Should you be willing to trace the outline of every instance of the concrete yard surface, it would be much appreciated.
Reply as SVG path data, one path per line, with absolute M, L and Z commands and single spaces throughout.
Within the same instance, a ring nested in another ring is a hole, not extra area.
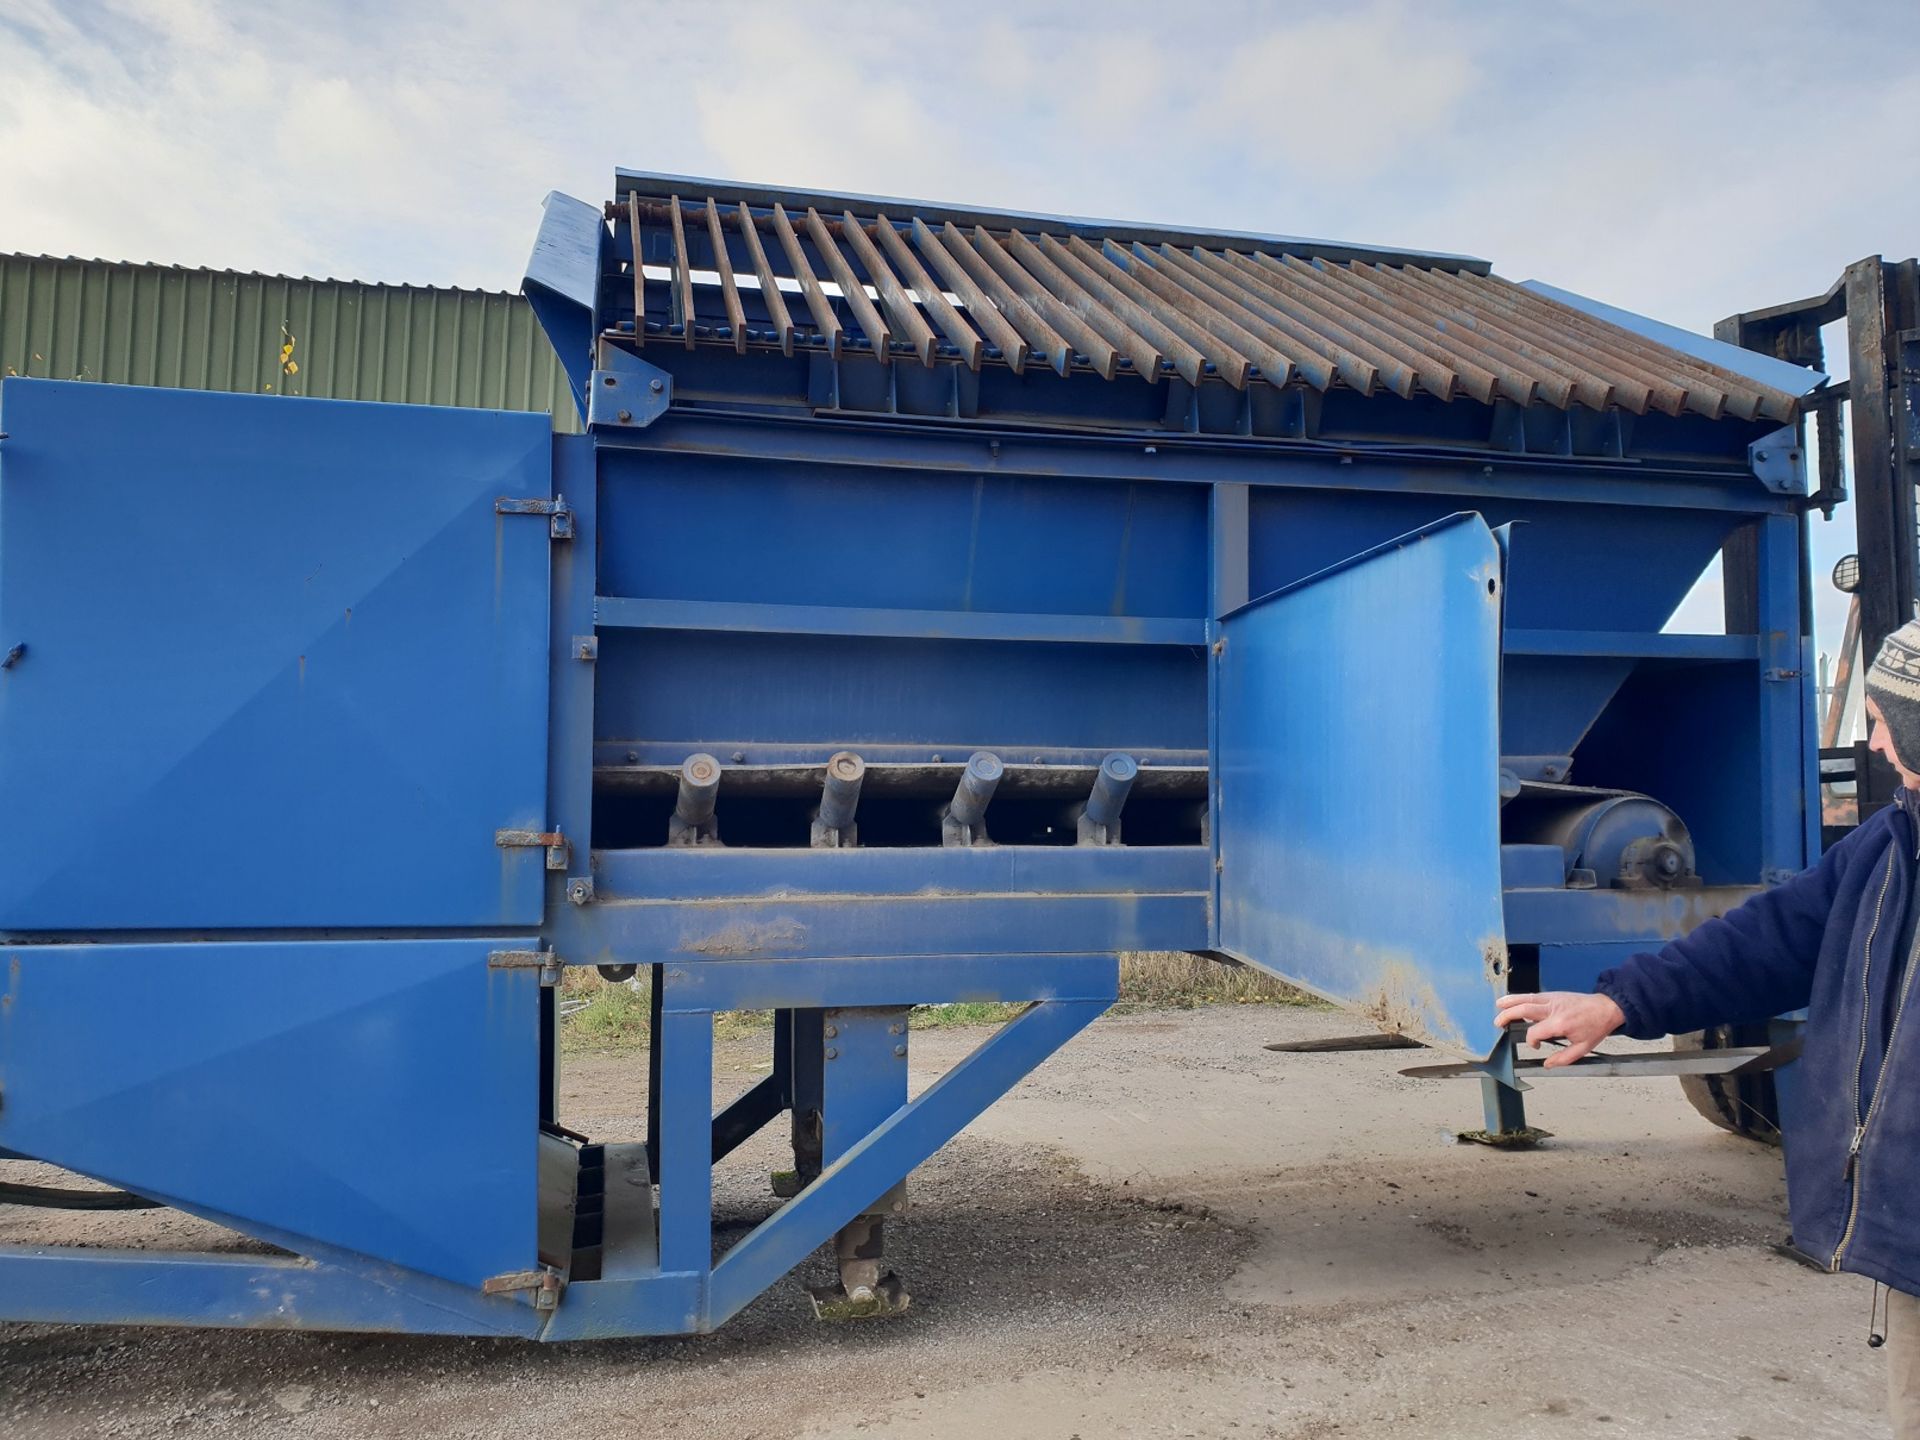
M 911 1213 L 888 1228 L 888 1252 L 914 1298 L 905 1318 L 822 1325 L 800 1287 L 831 1274 L 820 1255 L 714 1336 L 565 1346 L 388 1337 L 0 1326 L 0 1433 L 10 1440 L 215 1435 L 470 1437 L 952 1437 L 956 1440 L 1092 1440 L 1108 1436 L 1443 1439 L 1654 1435 L 1666 1440 L 1807 1440 L 1884 1436 L 1882 1354 L 1868 1348 L 1868 1282 L 1819 1274 L 1774 1252 L 1786 1229 L 1779 1155 L 1718 1132 L 1691 1111 L 1673 1080 L 1556 1081 L 1533 1089 L 1530 1118 L 1556 1135 L 1538 1152 L 1510 1153 L 1455 1143 L 1453 1131 L 1480 1123 L 1475 1085 L 1400 1078 L 1420 1053 L 1278 1054 L 1266 1042 L 1352 1032 L 1358 1023 L 1335 1012 L 1236 1006 L 1105 1019 L 1076 1040 L 914 1177 Z M 72 1214 L 0 1209 L 0 1243 L 236 1244 L 230 1236 L 174 1214 Z M 637 1138 L 644 1126 L 645 1057 L 569 1058 L 562 1120 L 601 1139 Z M 773 1210 L 767 1173 L 784 1165 L 784 1121 L 726 1160 L 716 1175 L 717 1227 L 723 1244 Z M 914 1082 L 925 1084 L 982 1039 L 984 1030 L 946 1029 L 913 1036 Z M 731 1096 L 766 1071 L 768 1036 L 720 1044 L 716 1089 Z

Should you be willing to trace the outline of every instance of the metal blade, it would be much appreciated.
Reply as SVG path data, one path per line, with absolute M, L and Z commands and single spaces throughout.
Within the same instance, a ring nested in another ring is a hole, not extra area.
M 1773 1052 L 1767 1047 L 1739 1047 L 1686 1053 L 1658 1052 L 1618 1056 L 1590 1055 L 1567 1066 L 1546 1068 L 1544 1059 L 1515 1060 L 1515 1070 L 1533 1080 L 1553 1078 L 1618 1078 L 1724 1074 L 1744 1070 L 1754 1061 Z M 1409 1067 L 1398 1073 L 1413 1078 L 1478 1078 L 1486 1072 L 1480 1064 L 1460 1062 Z

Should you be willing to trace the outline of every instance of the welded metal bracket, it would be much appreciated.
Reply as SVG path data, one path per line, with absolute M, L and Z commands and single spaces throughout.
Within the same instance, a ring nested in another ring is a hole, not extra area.
M 550 537 L 556 540 L 571 540 L 574 534 L 573 515 L 562 495 L 552 499 L 501 497 L 495 501 L 495 512 L 499 514 L 525 514 L 548 516 Z
M 613 346 L 602 346 L 602 367 L 593 371 L 589 386 L 587 423 L 590 429 L 634 430 L 646 428 L 668 411 L 674 394 L 672 374 Z
M 540 985 L 551 988 L 560 985 L 564 974 L 565 964 L 551 947 L 543 950 L 500 950 L 488 952 L 488 965 L 490 969 L 534 969 L 539 971 Z
M 1796 427 L 1787 425 L 1751 443 L 1748 452 L 1751 471 L 1773 493 L 1803 495 L 1807 490 L 1806 451 Z
M 532 1291 L 533 1295 L 533 1308 L 539 1311 L 552 1311 L 556 1309 L 565 1286 L 565 1278 L 555 1270 L 542 1268 L 505 1273 L 490 1277 L 482 1283 L 482 1293 L 496 1295 Z
M 542 847 L 546 850 L 545 869 L 552 871 L 564 871 L 569 867 L 571 855 L 570 843 L 560 831 L 543 832 L 519 829 L 502 829 L 496 831 L 495 842 L 498 847 L 509 848 Z

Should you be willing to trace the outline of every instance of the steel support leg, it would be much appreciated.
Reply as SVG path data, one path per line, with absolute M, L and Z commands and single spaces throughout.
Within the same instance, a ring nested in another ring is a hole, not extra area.
M 1481 1083 L 1485 1129 L 1490 1137 L 1504 1136 L 1527 1131 L 1524 1097 L 1521 1091 L 1491 1076 L 1482 1076 Z
M 1484 1125 L 1482 1130 L 1458 1132 L 1460 1141 L 1506 1148 L 1528 1148 L 1549 1137 L 1548 1132 L 1530 1126 L 1526 1119 L 1524 1097 L 1514 1069 L 1515 1050 L 1526 1027 L 1522 1023 L 1508 1027 L 1498 1040 L 1484 1067 L 1481 1079 Z
M 1117 975 L 1112 957 L 1100 957 L 1105 972 L 1082 998 L 1041 1000 L 987 1039 L 967 1057 L 908 1104 L 900 1107 L 825 1169 L 819 1179 L 737 1243 L 721 1259 L 711 1275 L 709 1324 L 720 1325 L 829 1239 L 873 1208 L 873 1199 L 922 1162 L 1111 1003 Z M 1059 957 L 1036 957 L 1036 966 L 1058 965 Z
M 786 1018 L 788 1037 L 783 1048 L 776 1039 L 776 1070 L 785 1062 L 794 1169 L 773 1175 L 774 1194 L 789 1199 L 817 1177 L 822 1169 L 822 1096 L 824 1053 L 824 1012 L 819 1009 L 792 1009 L 778 1013 Z
M 830 1167 L 907 1102 L 908 1012 L 906 1006 L 828 1009 L 823 1016 L 822 1160 Z M 835 1248 L 840 1271 L 839 1283 L 812 1290 L 817 1315 L 837 1319 L 901 1313 L 910 1301 L 897 1276 L 883 1270 L 885 1216 L 905 1209 L 905 1180 L 872 1199 L 865 1211 L 836 1233 Z
M 650 986 L 646 1151 L 650 1174 L 657 1184 L 660 1178 L 660 1139 L 662 1078 L 661 1055 L 661 1027 L 663 1008 L 663 965 L 656 964 L 649 966 Z
M 706 1272 L 711 1263 L 712 1158 L 712 1013 L 663 1010 L 652 1040 L 660 1071 L 658 1152 L 660 1269 L 669 1272 Z

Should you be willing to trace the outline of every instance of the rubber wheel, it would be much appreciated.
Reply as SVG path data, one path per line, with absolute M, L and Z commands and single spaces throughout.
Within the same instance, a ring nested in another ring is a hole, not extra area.
M 1775 1147 L 1780 1144 L 1779 1112 L 1773 1073 L 1767 1072 L 1738 1078 L 1723 1076 L 1683 1076 L 1678 1080 L 1687 1099 L 1702 1116 L 1720 1128 L 1753 1141 Z M 1673 1049 L 1677 1053 L 1769 1044 L 1766 1026 L 1723 1026 L 1673 1037 Z

